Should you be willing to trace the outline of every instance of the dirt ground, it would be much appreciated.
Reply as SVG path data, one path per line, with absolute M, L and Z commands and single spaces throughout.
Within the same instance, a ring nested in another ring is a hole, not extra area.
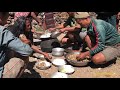
M 96 65 L 92 63 L 92 62 L 87 65 L 88 66 L 82 67 L 73 67 L 75 68 L 75 72 L 72 74 L 68 75 L 69 78 L 120 78 L 120 58 L 117 58 L 119 59 L 110 62 L 104 65 Z M 37 69 L 35 66 L 36 61 L 37 63 L 37 59 L 32 57 L 30 57 L 30 62 L 27 68 L 21 78 L 51 78 L 51 75 L 56 72 L 58 71 L 58 67 L 57 67 L 53 65 L 48 69 L 47 70 L 43 70 Z

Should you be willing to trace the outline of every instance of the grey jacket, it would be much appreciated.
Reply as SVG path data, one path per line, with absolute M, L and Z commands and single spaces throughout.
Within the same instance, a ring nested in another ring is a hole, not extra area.
M 33 51 L 30 47 L 29 45 L 25 44 L 18 38 L 13 35 L 9 30 L 5 29 L 5 27 L 1 26 L 0 27 L 0 77 L 1 77 L 4 65 L 5 65 L 6 51 L 8 48 L 11 49 L 20 54 L 23 56 L 29 56 L 32 52 Z

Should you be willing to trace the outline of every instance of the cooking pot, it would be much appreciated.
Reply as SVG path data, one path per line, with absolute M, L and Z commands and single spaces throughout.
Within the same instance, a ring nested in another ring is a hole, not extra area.
M 62 33 L 58 30 L 54 31 L 53 31 L 51 35 L 51 38 L 57 38 L 57 36 L 58 36 Z
M 60 47 L 60 44 L 57 39 L 51 39 L 43 41 L 42 41 L 40 45 L 42 51 L 45 52 L 51 53 L 53 48 Z
M 66 54 L 65 57 L 68 63 L 69 63 L 74 66 L 84 66 L 89 65 L 87 64 L 91 61 L 87 59 L 86 59 L 82 61 L 72 60 L 69 59 L 69 56 L 74 54 L 79 55 L 81 53 L 79 52 L 73 52 Z
M 52 55 L 54 56 L 58 56 L 59 57 L 64 55 L 64 50 L 65 49 L 61 48 L 56 47 L 58 48 L 53 48 L 52 51 Z

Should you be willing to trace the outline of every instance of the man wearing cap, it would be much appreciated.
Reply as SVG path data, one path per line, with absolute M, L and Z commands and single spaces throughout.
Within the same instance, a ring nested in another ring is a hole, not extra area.
M 84 59 L 88 56 L 92 58 L 90 59 L 96 64 L 103 64 L 107 62 L 115 59 L 119 56 L 120 56 L 120 36 L 117 31 L 115 27 L 107 22 L 102 20 L 99 20 L 91 18 L 89 14 L 86 12 L 76 12 L 75 14 L 75 18 L 77 22 L 78 23 L 83 27 L 87 28 L 87 33 L 84 37 L 84 40 L 87 36 L 88 37 L 90 38 L 90 42 L 89 40 L 85 42 L 90 43 L 88 44 L 92 46 L 91 47 L 89 51 L 84 52 L 77 56 L 78 61 L 79 60 Z

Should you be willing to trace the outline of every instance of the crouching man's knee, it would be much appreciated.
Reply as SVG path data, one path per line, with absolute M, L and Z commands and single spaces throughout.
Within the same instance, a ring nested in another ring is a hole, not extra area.
M 98 55 L 96 55 L 92 57 L 92 60 L 94 64 L 105 64 L 106 62 L 105 58 Z

